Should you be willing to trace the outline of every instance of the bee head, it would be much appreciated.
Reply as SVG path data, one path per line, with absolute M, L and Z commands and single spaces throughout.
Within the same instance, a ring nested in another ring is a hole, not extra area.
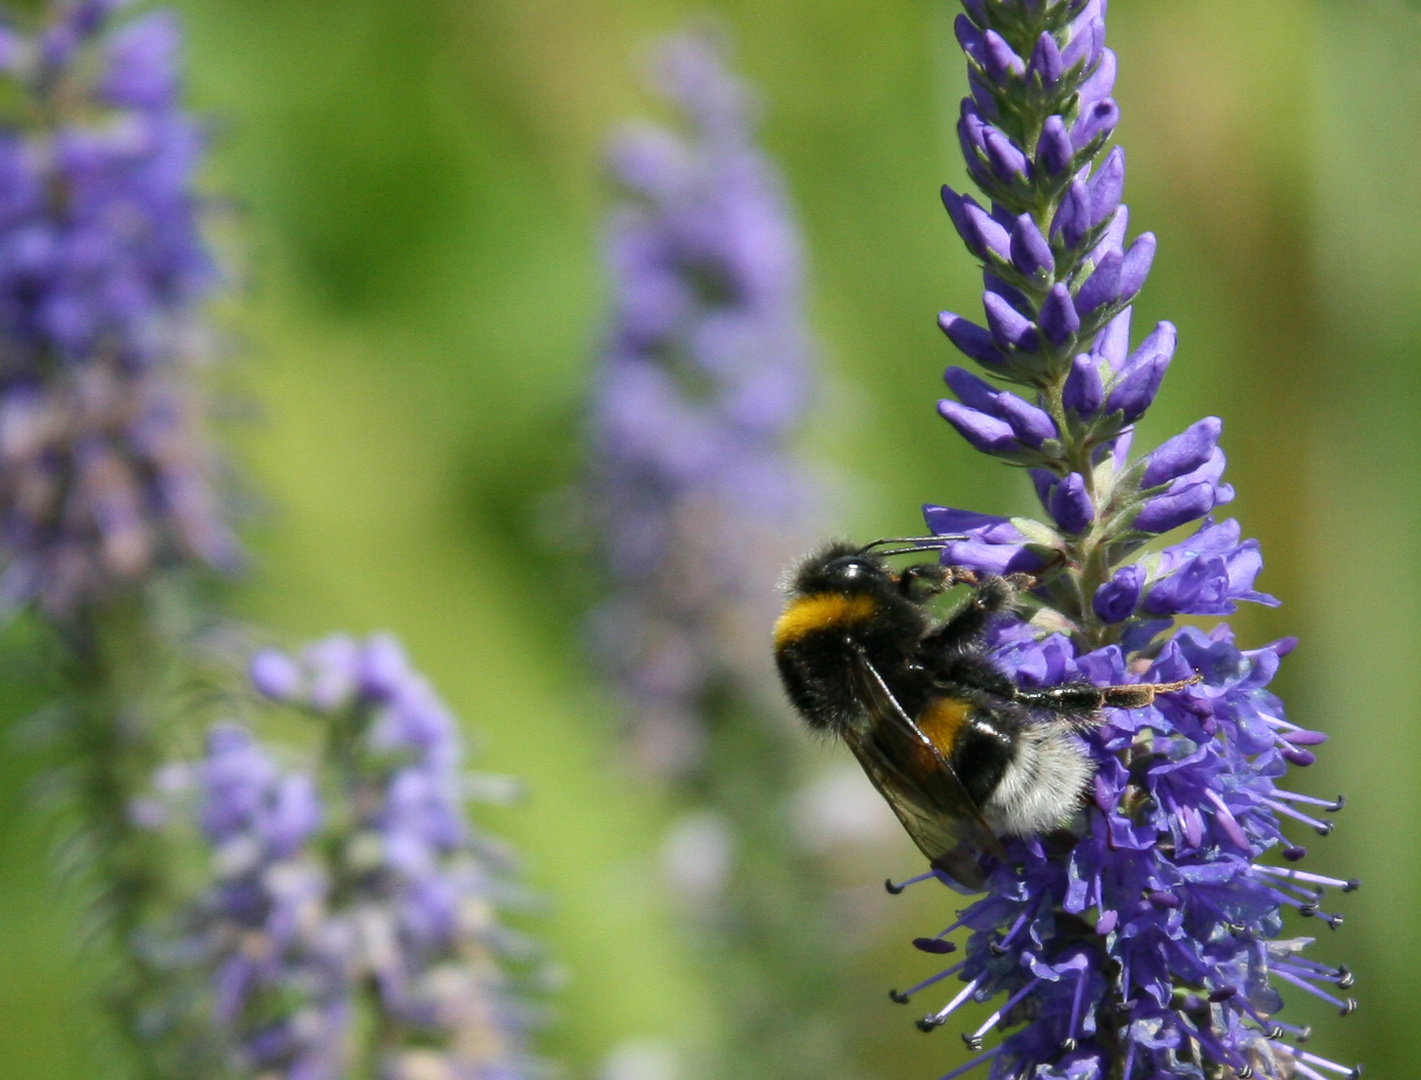
M 789 590 L 792 595 L 805 596 L 824 593 L 855 594 L 878 594 L 895 589 L 892 573 L 882 560 L 857 546 L 836 541 L 808 557 L 798 567 L 792 577 Z

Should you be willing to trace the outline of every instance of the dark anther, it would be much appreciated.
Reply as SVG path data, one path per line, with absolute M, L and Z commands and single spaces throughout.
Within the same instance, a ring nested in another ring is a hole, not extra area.
M 1292 862 L 1296 862 L 1301 860 L 1307 856 L 1307 848 L 1300 846 L 1291 846 L 1283 849 L 1282 853 L 1285 860 Z
M 913 946 L 921 951 L 934 954 L 947 954 L 956 951 L 957 947 L 953 942 L 937 938 L 919 937 L 912 940 Z
M 1312 917 L 1316 915 L 1318 911 L 1317 905 L 1313 903 L 1309 903 L 1301 906 L 1298 910 L 1303 917 Z
M 1068 1054 L 1076 1050 L 1078 1044 L 1076 1039 L 1072 1038 L 1066 1038 L 1060 1045 L 1061 1053 Z
M 1338 968 L 1336 984 L 1339 988 L 1348 989 L 1355 985 L 1355 976 L 1345 964 Z
M 900 895 L 904 890 L 905 886 L 897 885 L 890 879 L 886 879 L 884 884 L 887 892 L 892 895 Z
M 944 1020 L 931 1015 L 919 1019 L 916 1023 L 917 1028 L 925 1033 L 930 1033 L 945 1022 Z
M 1310 1040 L 1312 1032 L 1311 1026 L 1309 1025 L 1303 1027 L 1294 1040 L 1300 1044 L 1306 1043 Z
M 1340 1010 L 1339 1015 L 1344 1016 L 1350 1015 L 1356 1011 L 1358 1007 L 1358 1003 L 1356 999 L 1348 998 L 1344 1007 Z
M 1341 927 L 1344 923 L 1344 918 L 1340 915 L 1329 915 L 1326 919 L 1329 928 L 1335 931 Z
M 1355 1080 L 1360 1080 L 1363 1074 L 1363 1069 L 1362 1065 L 1358 1064 L 1351 1069 L 1351 1077 Z
M 984 1047 L 983 1039 L 979 1036 L 971 1035 L 963 1033 L 962 1038 L 968 1049 L 975 1053 L 980 1053 Z
M 1285 1031 L 1281 1026 L 1275 1025 L 1266 1032 L 1267 1038 L 1271 1040 L 1281 1040 L 1285 1035 Z
M 1342 892 L 1350 892 L 1355 891 L 1361 887 L 1361 883 L 1359 879 L 1348 879 L 1347 881 L 1342 887 Z
M 1238 988 L 1231 986 L 1225 986 L 1209 994 L 1208 999 L 1211 1003 L 1218 1004 L 1229 1000 L 1238 994 Z
M 1006 955 L 1007 951 L 1000 943 L 994 941 L 989 944 L 989 952 L 995 957 L 1001 957 Z
M 908 1004 L 910 1000 L 909 995 L 898 992 L 896 989 L 889 989 L 888 994 L 891 1001 L 900 1004 Z
M 1315 831 L 1320 835 L 1325 836 L 1329 835 L 1335 830 L 1335 824 L 1329 821 L 1324 821 L 1315 826 Z
M 1326 808 L 1329 812 L 1337 812 L 1344 808 L 1346 804 L 1345 795 L 1339 794 L 1334 803 Z
M 1254 1071 L 1250 1065 L 1244 1065 L 1241 1069 L 1237 1070 L 1237 1076 L 1242 1080 L 1248 1080 L 1254 1075 Z
M 1247 929 L 1245 924 L 1237 922 L 1227 923 L 1227 928 L 1234 936 L 1239 936 L 1245 933 Z

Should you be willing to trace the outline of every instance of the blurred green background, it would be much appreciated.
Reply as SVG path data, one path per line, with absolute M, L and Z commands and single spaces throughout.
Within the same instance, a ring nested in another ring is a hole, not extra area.
M 714 1025 L 715 1002 L 656 886 L 655 855 L 669 810 L 614 769 L 611 708 L 577 651 L 581 597 L 567 595 L 543 538 L 578 462 L 581 406 L 602 315 L 596 236 L 607 195 L 598 166 L 605 133 L 627 114 L 649 111 L 637 61 L 690 13 L 717 9 L 737 40 L 739 66 L 764 92 L 767 144 L 784 168 L 808 238 L 814 325 L 835 381 L 806 434 L 806 451 L 849 477 L 847 530 L 864 537 L 914 529 L 925 499 L 1002 513 L 1028 507 L 1025 478 L 970 453 L 932 411 L 950 349 L 933 324 L 939 308 L 972 312 L 980 285 L 935 196 L 940 181 L 962 182 L 951 125 L 964 80 L 946 6 L 918 0 L 734 0 L 715 7 L 646 0 L 185 0 L 191 101 L 221 123 L 209 187 L 236 200 L 223 228 L 240 254 L 240 293 L 221 313 L 240 345 L 234 382 L 260 405 L 260 419 L 231 428 L 239 459 L 267 505 L 250 529 L 255 566 L 240 595 L 244 613 L 293 642 L 334 630 L 393 629 L 482 742 L 479 766 L 526 779 L 530 800 L 484 817 L 524 852 L 531 881 L 554 901 L 540 930 L 570 974 L 544 1048 L 582 1078 L 628 1040 L 690 1045 Z M 1136 337 L 1162 317 L 1179 324 L 1181 352 L 1137 446 L 1151 445 L 1206 412 L 1224 417 L 1238 516 L 1269 559 L 1262 584 L 1286 603 L 1235 620 L 1245 641 L 1302 637 L 1279 682 L 1294 719 L 1336 736 L 1302 790 L 1350 795 L 1336 835 L 1312 843 L 1314 868 L 1366 880 L 1321 955 L 1353 965 L 1363 1009 L 1344 1022 L 1321 1011 L 1317 1051 L 1396 1077 L 1417 1040 L 1418 803 L 1421 561 L 1414 554 L 1421 466 L 1421 14 L 1398 0 L 1115 0 L 1110 8 L 1133 228 L 1159 234 L 1160 258 L 1136 312 Z M 0 758 L 0 1078 L 101 1076 L 87 1049 L 84 968 L 74 960 L 75 912 L 50 873 L 51 826 L 33 804 L 44 756 L 13 740 Z M 963 1058 L 953 1032 L 923 1037 L 883 993 L 933 969 L 907 938 L 945 926 L 958 903 L 942 889 L 886 898 L 873 882 L 916 865 L 906 841 L 863 870 L 872 925 L 861 954 L 852 1040 L 864 1080 L 933 1078 Z

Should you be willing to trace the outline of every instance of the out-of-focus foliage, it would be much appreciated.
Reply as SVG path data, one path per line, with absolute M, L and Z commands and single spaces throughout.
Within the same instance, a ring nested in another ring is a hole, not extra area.
M 668 809 L 626 782 L 615 761 L 611 705 L 578 655 L 577 624 L 586 596 L 558 556 L 580 542 L 561 527 L 555 492 L 575 474 L 581 403 L 603 307 L 595 252 L 602 140 L 616 119 L 642 108 L 637 59 L 695 7 L 666 0 L 184 0 L 193 103 L 221 120 L 210 188 L 235 200 L 220 226 L 246 267 L 245 296 L 224 315 L 244 357 L 239 381 L 262 415 L 234 427 L 256 488 L 271 500 L 253 528 L 246 610 L 296 640 L 337 626 L 395 630 L 459 715 L 488 736 L 480 765 L 526 779 L 530 801 L 489 821 L 525 853 L 531 882 L 556 901 L 540 929 L 571 974 L 547 1050 L 585 1077 L 618 1045 L 624 1060 L 655 1060 L 657 1039 L 691 1052 L 714 1031 L 716 1010 L 658 893 L 655 854 Z M 1350 793 L 1347 828 L 1315 845 L 1318 865 L 1364 878 L 1345 931 L 1367 1007 L 1344 1023 L 1342 1057 L 1395 1076 L 1413 1043 L 1415 937 L 1393 931 L 1421 881 L 1421 854 L 1396 842 L 1418 817 L 1421 729 L 1415 723 L 1421 568 L 1407 545 L 1418 529 L 1421 389 L 1421 16 L 1399 0 L 1116 0 L 1110 5 L 1133 227 L 1158 233 L 1162 249 L 1137 321 L 1178 323 L 1180 351 L 1142 438 L 1151 443 L 1205 412 L 1223 416 L 1244 525 L 1270 555 L 1260 586 L 1285 602 L 1237 621 L 1243 642 L 1302 636 L 1279 681 L 1294 720 L 1338 737 L 1306 790 Z M 767 102 L 766 140 L 784 166 L 807 233 L 816 329 L 843 388 L 824 404 L 809 449 L 854 480 L 845 528 L 865 537 L 915 528 L 923 500 L 1009 513 L 1028 505 L 1028 484 L 979 464 L 932 410 L 951 351 L 933 324 L 938 309 L 964 310 L 980 289 L 935 197 L 940 181 L 961 182 L 949 128 L 961 89 L 948 7 L 919 0 L 735 0 L 719 8 Z M 85 968 L 73 958 L 74 904 L 58 899 L 47 856 L 52 829 L 33 801 L 45 756 L 14 739 L 0 761 L 0 1073 L 61 1078 L 97 1076 L 86 1039 Z M 905 943 L 952 921 L 940 893 L 887 898 L 875 881 L 918 865 L 906 840 L 844 873 L 844 906 L 862 948 L 853 1046 L 865 1078 L 932 1078 L 962 1059 L 961 1043 L 919 1034 L 883 994 L 930 969 Z M 0 689 L 5 714 L 17 719 L 35 704 L 22 671 L 9 667 Z

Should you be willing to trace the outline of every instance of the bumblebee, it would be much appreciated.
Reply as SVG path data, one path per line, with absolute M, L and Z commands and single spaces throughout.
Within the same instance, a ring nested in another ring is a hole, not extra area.
M 1083 681 L 1038 689 L 1022 688 L 985 654 L 981 636 L 992 616 L 1013 609 L 1018 593 L 1036 584 L 1031 575 L 995 576 L 931 561 L 893 571 L 886 557 L 942 548 L 951 537 L 884 539 L 863 547 L 836 541 L 802 559 L 788 577 L 786 604 L 772 631 L 776 661 L 788 698 L 812 730 L 841 737 L 929 862 L 971 890 L 984 888 L 981 852 L 1005 860 L 1001 837 L 1034 835 L 1059 827 L 1077 808 L 1094 769 L 1075 734 L 1095 723 L 1102 707 L 1140 708 L 1199 679 L 1100 687 Z M 927 608 L 933 597 L 960 583 L 972 587 L 967 601 L 943 621 Z

